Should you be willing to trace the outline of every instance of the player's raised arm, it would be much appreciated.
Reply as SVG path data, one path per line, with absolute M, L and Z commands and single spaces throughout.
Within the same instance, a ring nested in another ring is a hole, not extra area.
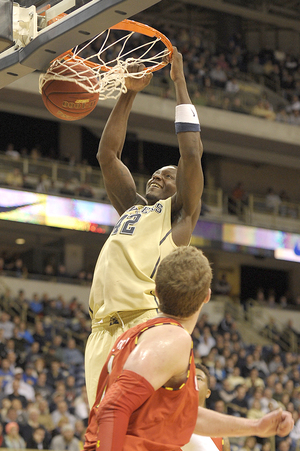
M 175 47 L 171 61 L 171 70 L 170 74 L 175 86 L 177 103 L 175 117 L 175 128 L 177 135 L 179 145 L 180 157 L 176 180 L 177 192 L 174 198 L 174 203 L 172 206 L 172 212 L 176 215 L 177 211 L 181 211 L 181 217 L 186 223 L 184 228 L 185 232 L 182 237 L 182 227 L 180 231 L 180 237 L 176 236 L 176 231 L 173 227 L 173 236 L 177 245 L 188 244 L 193 230 L 200 213 L 201 203 L 201 198 L 203 190 L 203 175 L 201 163 L 203 148 L 200 136 L 200 126 L 196 110 L 191 101 L 188 93 L 184 73 L 182 56 Z
M 135 203 L 137 196 L 135 183 L 130 172 L 121 160 L 122 151 L 126 135 L 128 119 L 136 94 L 149 84 L 152 74 L 145 74 L 145 76 L 139 79 L 127 78 L 126 85 L 128 90 L 126 94 L 122 94 L 118 100 L 108 119 L 99 144 L 99 149 L 97 154 L 97 158 L 101 168 L 107 193 L 112 204 L 120 215 L 127 209 Z M 142 69 L 142 65 L 138 65 L 141 67 L 135 67 L 132 71 L 138 71 Z

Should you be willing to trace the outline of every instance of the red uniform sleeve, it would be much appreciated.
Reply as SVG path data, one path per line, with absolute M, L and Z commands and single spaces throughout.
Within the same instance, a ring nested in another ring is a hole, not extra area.
M 219 450 L 220 451 L 224 450 L 223 449 L 223 438 L 212 438 L 214 437 L 211 438 L 212 440 L 215 444 Z
M 99 406 L 97 414 L 98 431 L 97 438 L 96 451 L 122 451 L 130 417 L 132 413 L 144 403 L 155 391 L 152 385 L 143 377 L 134 372 L 128 370 L 124 370 L 118 379 L 114 382 L 105 395 Z

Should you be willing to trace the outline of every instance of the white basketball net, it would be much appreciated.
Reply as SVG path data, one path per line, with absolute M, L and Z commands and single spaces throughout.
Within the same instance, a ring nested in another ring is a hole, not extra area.
M 150 38 L 134 31 L 128 32 L 123 36 L 116 40 L 115 35 L 116 30 L 109 29 L 96 36 L 81 47 L 77 46 L 66 56 L 53 61 L 46 73 L 41 75 L 39 79 L 39 89 L 41 94 L 43 87 L 47 81 L 54 80 L 60 80 L 74 82 L 89 92 L 94 93 L 99 93 L 99 99 L 116 98 L 122 93 L 127 93 L 126 83 L 126 77 L 142 78 L 145 72 L 130 72 L 133 63 L 143 63 L 150 70 L 162 63 L 165 57 L 169 54 L 169 50 L 161 43 L 160 39 L 156 37 Z M 86 66 L 82 71 L 78 71 L 79 66 Z M 98 50 L 96 49 L 100 40 L 100 45 Z

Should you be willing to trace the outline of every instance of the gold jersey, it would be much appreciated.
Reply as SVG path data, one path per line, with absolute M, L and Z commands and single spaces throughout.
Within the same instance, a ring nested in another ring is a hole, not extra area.
M 92 319 L 98 321 L 116 312 L 141 310 L 157 308 L 158 304 L 154 291 L 156 271 L 161 260 L 177 247 L 172 239 L 171 218 L 171 197 L 165 200 L 158 201 L 155 205 L 149 206 L 136 205 L 127 210 L 120 218 L 103 247 L 97 260 L 90 295 L 89 306 Z

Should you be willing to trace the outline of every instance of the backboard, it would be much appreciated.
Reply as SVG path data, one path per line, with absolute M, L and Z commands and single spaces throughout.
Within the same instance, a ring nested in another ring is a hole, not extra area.
M 46 71 L 51 61 L 62 53 L 75 46 L 82 43 L 115 24 L 140 12 L 159 2 L 161 0 L 20 0 L 20 3 L 13 3 L 13 18 L 12 22 L 13 36 L 7 39 L 3 38 L 4 44 L 10 47 L 0 53 L 0 89 L 18 79 L 36 70 Z M 0 11 L 2 4 L 7 3 L 8 0 L 0 0 Z M 6 14 L 10 14 L 10 10 L 6 8 Z M 11 21 L 10 17 L 6 18 Z

